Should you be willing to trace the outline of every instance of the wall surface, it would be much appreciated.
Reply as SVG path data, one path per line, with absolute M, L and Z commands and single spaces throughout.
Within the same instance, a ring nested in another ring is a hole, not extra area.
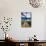
M 44 22 L 45 20 L 44 27 L 45 25 L 44 32 L 44 39 L 46 39 L 46 14 L 45 16 L 44 19 L 45 17 Z
M 46 9 L 45 8 L 41 8 L 41 7 L 40 8 L 33 8 L 30 5 L 28 0 L 0 0 L 0 19 L 3 18 L 5 15 L 6 17 L 12 17 L 14 19 L 12 20 L 13 22 L 12 22 L 12 25 L 10 29 L 10 31 L 7 32 L 14 37 L 14 40 L 16 38 L 16 40 L 28 40 L 29 39 L 29 37 L 32 37 L 35 34 L 37 35 L 37 37 L 39 40 L 44 40 L 45 39 L 45 35 L 46 33 L 45 33 L 45 28 L 44 27 L 45 27 L 45 15 L 46 15 Z M 29 12 L 32 12 L 32 27 L 31 28 L 23 28 L 21 27 L 21 13 L 22 11 L 29 11 Z M 2 33 L 4 34 L 3 31 L 0 31 L 0 34 L 1 36 L 0 36 L 0 39 L 4 39 L 4 37 L 2 37 Z M 0 29 L 1 30 L 1 29 Z M 44 33 L 45 33 L 45 34 Z

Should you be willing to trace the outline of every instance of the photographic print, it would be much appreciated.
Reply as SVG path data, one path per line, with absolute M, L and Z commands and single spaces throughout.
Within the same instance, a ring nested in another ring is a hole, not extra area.
M 31 12 L 21 12 L 21 27 L 31 27 L 32 16 Z

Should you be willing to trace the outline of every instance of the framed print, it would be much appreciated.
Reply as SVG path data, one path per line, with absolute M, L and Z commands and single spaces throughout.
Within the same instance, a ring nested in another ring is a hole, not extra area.
M 21 12 L 21 27 L 31 27 L 32 17 L 32 16 L 31 12 Z

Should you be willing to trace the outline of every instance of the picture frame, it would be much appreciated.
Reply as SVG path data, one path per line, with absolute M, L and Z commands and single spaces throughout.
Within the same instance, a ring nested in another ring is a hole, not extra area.
M 21 12 L 21 27 L 31 27 L 32 25 L 31 26 L 32 20 L 32 13 L 30 12 Z

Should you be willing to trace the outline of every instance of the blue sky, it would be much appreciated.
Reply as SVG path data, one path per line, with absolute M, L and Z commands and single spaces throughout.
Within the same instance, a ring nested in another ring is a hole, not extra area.
M 26 19 L 32 20 L 31 19 L 32 15 L 31 12 L 21 12 L 21 19 L 27 20 Z

